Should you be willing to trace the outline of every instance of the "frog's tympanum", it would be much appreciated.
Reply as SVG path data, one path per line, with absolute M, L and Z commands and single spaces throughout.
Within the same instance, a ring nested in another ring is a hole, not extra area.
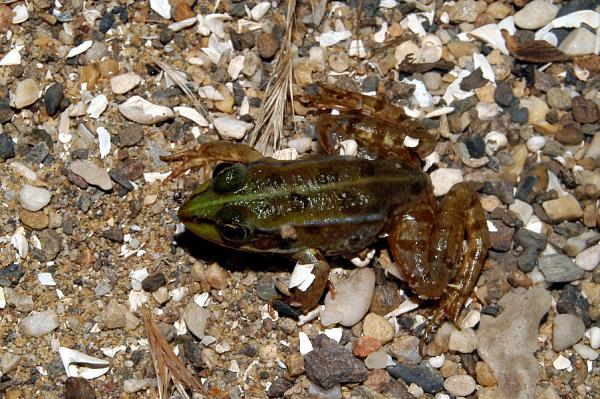
M 328 155 L 312 155 L 293 161 L 280 161 L 265 157 L 249 146 L 224 142 L 204 143 L 195 149 L 162 158 L 169 161 L 185 161 L 174 174 L 215 161 L 235 162 L 216 169 L 212 179 L 199 186 L 179 210 L 178 217 L 196 235 L 223 246 L 239 250 L 290 254 L 301 263 L 314 263 L 315 281 L 307 291 L 294 291 L 290 300 L 305 312 L 317 304 L 326 285 L 329 268 L 325 256 L 352 255 L 368 247 L 382 237 L 386 238 L 401 276 L 420 298 L 439 299 L 428 328 L 434 328 L 446 318 L 455 321 L 476 283 L 489 246 L 489 236 L 485 215 L 475 192 L 468 183 L 457 183 L 439 204 L 434 196 L 429 176 L 421 170 L 419 159 L 433 151 L 434 139 L 414 122 L 409 125 L 402 110 L 384 101 L 324 86 L 321 90 L 322 97 L 312 100 L 326 107 L 339 106 L 343 112 L 340 116 L 321 115 L 317 123 L 317 138 Z M 339 138 L 353 138 L 366 149 L 359 157 L 333 156 Z M 408 148 L 404 146 L 406 135 L 418 140 L 418 145 Z M 463 242 L 466 238 L 467 246 L 463 252 Z

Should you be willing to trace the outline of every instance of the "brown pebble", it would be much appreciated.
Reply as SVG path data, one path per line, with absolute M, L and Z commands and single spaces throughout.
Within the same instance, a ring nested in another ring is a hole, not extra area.
M 379 315 L 385 315 L 389 313 L 400 305 L 401 301 L 397 288 L 395 288 L 393 284 L 385 284 L 381 285 L 376 285 L 370 309 L 370 312 L 375 313 Z
M 100 75 L 104 78 L 109 78 L 119 74 L 120 69 L 119 62 L 113 59 L 106 59 L 108 60 L 103 60 L 98 63 L 98 68 Z
M 519 270 L 514 270 L 507 276 L 507 280 L 511 286 L 516 287 L 521 287 L 528 288 L 532 286 L 532 282 L 529 276 Z
M 69 377 L 66 382 L 65 387 L 65 399 L 97 399 L 93 388 L 87 380 L 83 378 Z
M 497 380 L 488 364 L 482 361 L 478 361 L 476 365 L 477 382 L 481 385 L 485 387 L 492 387 L 497 385 Z
M 172 11 L 172 17 L 174 21 L 180 21 L 191 18 L 195 17 L 196 15 L 191 8 L 186 2 L 178 2 L 174 7 Z
M 583 221 L 585 225 L 589 228 L 595 228 L 596 226 L 597 221 L 598 209 L 594 204 L 589 204 L 585 206 L 583 213 Z
M 208 268 L 206 272 L 206 279 L 212 288 L 217 289 L 223 289 L 227 287 L 229 282 L 228 281 L 228 272 L 224 269 L 217 263 L 212 263 Z
M 88 91 L 93 89 L 98 81 L 100 77 L 100 72 L 97 63 L 93 63 L 83 68 L 82 75 L 81 73 L 80 83 L 86 83 Z
M 566 127 L 559 130 L 556 134 L 555 139 L 559 142 L 563 144 L 570 145 L 575 145 L 580 143 L 583 139 L 583 135 L 580 130 L 574 127 Z
M 280 44 L 276 37 L 273 33 L 263 33 L 257 37 L 257 45 L 260 57 L 267 60 L 272 59 L 275 55 L 279 49 Z
M 390 374 L 386 370 L 382 369 L 378 369 L 374 370 L 370 370 L 367 379 L 364 383 L 364 385 L 372 389 L 377 392 L 381 392 L 386 385 L 390 383 L 391 379 Z
M 581 96 L 576 96 L 572 101 L 572 110 L 573 116 L 575 120 L 581 123 L 595 123 L 598 119 L 598 108 L 596 104 L 592 101 L 588 100 Z
M 49 217 L 45 213 L 40 211 L 38 212 L 32 212 L 25 209 L 19 209 L 19 216 L 22 223 L 26 226 L 33 229 L 40 230 L 45 229 L 49 224 Z
M 286 364 L 288 368 L 288 371 L 291 377 L 295 377 L 299 376 L 304 373 L 304 359 L 301 354 L 296 352 L 288 356 Z
M 366 335 L 359 338 L 353 342 L 352 349 L 354 355 L 361 358 L 365 358 L 371 353 L 380 349 L 381 348 L 381 344 L 378 340 L 370 336 Z

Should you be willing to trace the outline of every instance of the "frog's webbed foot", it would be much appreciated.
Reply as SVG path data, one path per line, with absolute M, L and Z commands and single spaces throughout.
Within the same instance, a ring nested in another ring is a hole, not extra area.
M 306 249 L 294 255 L 294 258 L 301 264 L 309 264 L 313 265 L 312 274 L 316 277 L 311 285 L 304 291 L 296 287 L 291 290 L 291 296 L 289 299 L 289 303 L 299 309 L 304 313 L 309 311 L 316 307 L 319 302 L 328 283 L 328 279 L 330 267 L 322 254 L 317 249 Z
M 259 160 L 263 158 L 261 154 L 253 148 L 245 144 L 239 144 L 223 141 L 216 141 L 197 145 L 192 149 L 179 152 L 166 156 L 160 156 L 161 160 L 167 162 L 181 162 L 181 164 L 175 167 L 172 174 L 168 177 L 173 178 L 178 176 L 189 169 L 197 169 L 205 166 L 208 164 L 219 161 L 247 163 Z

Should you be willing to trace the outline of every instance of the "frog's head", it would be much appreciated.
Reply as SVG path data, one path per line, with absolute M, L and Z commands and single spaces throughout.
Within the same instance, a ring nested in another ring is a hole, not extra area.
M 206 182 L 197 188 L 179 210 L 178 217 L 190 231 L 202 238 L 226 246 L 249 250 L 253 250 L 251 242 L 254 230 L 252 216 L 244 204 L 245 197 L 243 190 L 246 183 L 246 168 L 242 163 L 214 168 L 213 179 Z

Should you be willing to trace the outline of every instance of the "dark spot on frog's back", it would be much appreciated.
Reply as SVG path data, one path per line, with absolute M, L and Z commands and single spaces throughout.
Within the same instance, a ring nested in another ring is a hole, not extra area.
M 291 206 L 294 210 L 303 210 L 309 206 L 309 200 L 307 196 L 302 194 L 296 193 L 291 193 L 289 196 L 288 201 Z
M 412 194 L 417 195 L 421 194 L 425 188 L 426 188 L 428 183 L 428 182 L 424 175 L 423 177 L 417 177 L 411 181 L 410 185 L 410 189 Z
M 339 175 L 337 171 L 333 168 L 329 167 L 325 168 L 321 168 L 317 176 L 317 180 L 319 184 L 325 184 L 335 182 L 339 180 Z
M 376 171 L 374 163 L 369 161 L 363 161 L 360 165 L 360 176 L 365 177 L 370 177 L 375 175 Z
M 215 192 L 220 193 L 230 193 L 240 188 L 244 185 L 246 173 L 246 167 L 241 164 L 235 164 L 225 168 L 216 175 L 213 180 L 213 188 Z

